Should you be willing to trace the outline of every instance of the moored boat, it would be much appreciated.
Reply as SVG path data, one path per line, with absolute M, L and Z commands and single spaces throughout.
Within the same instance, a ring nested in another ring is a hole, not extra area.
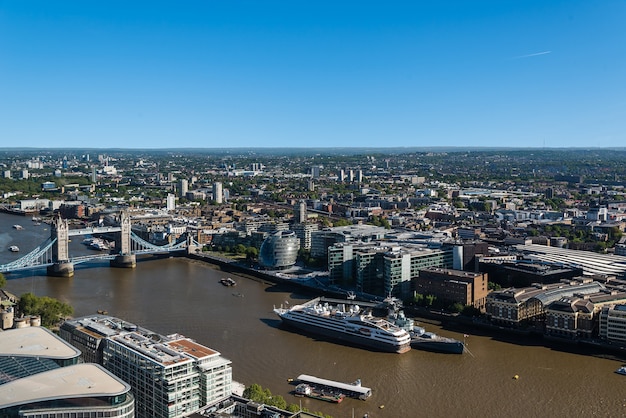
M 236 281 L 229 277 L 228 278 L 224 278 L 220 279 L 220 282 L 222 285 L 230 287 L 230 286 L 234 286 L 236 285 Z
M 346 396 L 342 393 L 338 393 L 334 391 L 326 391 L 323 389 L 318 389 L 312 386 L 305 383 L 301 383 L 296 386 L 295 392 L 295 396 L 305 396 L 311 398 L 325 401 L 335 403 L 340 403 Z
M 12 227 L 17 230 L 21 230 L 24 228 L 21 225 L 17 224 L 16 224 L 12 226 Z
M 319 335 L 339 342 L 385 352 L 403 353 L 410 350 L 410 336 L 408 332 L 385 319 L 373 316 L 371 310 L 360 307 L 356 301 L 349 301 L 321 298 L 316 298 L 303 304 L 293 306 L 289 308 L 274 308 L 274 312 L 278 315 L 285 324 L 311 334 Z
M 306 390 L 307 385 L 312 390 L 316 390 L 323 393 L 337 395 L 337 394 L 362 400 L 367 400 L 372 394 L 371 388 L 362 386 L 360 379 L 352 383 L 345 383 L 304 374 L 302 374 L 296 379 L 303 385 L 300 390 Z
M 427 332 L 419 333 L 417 332 L 411 336 L 411 347 L 418 349 L 443 353 L 458 354 L 463 354 L 464 350 L 464 343 L 456 339 L 440 336 L 431 332 Z
M 95 238 L 93 238 L 91 243 L 87 246 L 92 249 L 99 251 L 105 251 L 110 249 L 110 248 L 107 242 L 101 239 Z
M 615 373 L 622 375 L 626 375 L 626 366 L 622 366 L 616 370 Z
M 19 252 L 20 250 L 18 246 L 14 245 L 9 247 L 9 251 L 14 252 Z
M 384 306 L 388 308 L 388 319 L 395 324 L 406 330 L 411 335 L 411 347 L 417 349 L 442 353 L 461 354 L 465 351 L 464 343 L 456 339 L 440 336 L 432 332 L 428 332 L 422 327 L 416 325 L 413 319 L 406 317 L 401 307 L 401 303 L 395 299 L 391 298 L 387 298 L 384 302 Z

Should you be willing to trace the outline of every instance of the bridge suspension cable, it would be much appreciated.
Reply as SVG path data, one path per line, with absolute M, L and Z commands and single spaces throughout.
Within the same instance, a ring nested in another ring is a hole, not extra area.
M 132 251 L 133 254 L 177 251 L 186 249 L 188 244 L 187 240 L 183 240 L 177 243 L 171 243 L 166 245 L 160 246 L 156 245 L 144 240 L 137 235 L 131 231 Z
M 0 265 L 0 272 L 5 273 L 3 272 L 15 271 L 50 265 L 52 264 L 53 255 L 52 254 L 52 247 L 57 242 L 57 238 L 49 238 L 27 254 L 20 258 L 4 265 Z

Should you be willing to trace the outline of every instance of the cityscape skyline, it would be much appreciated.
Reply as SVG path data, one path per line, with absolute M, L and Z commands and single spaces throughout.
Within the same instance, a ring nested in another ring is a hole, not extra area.
M 492 1 L 432 3 L 319 2 L 304 5 L 284 2 L 189 2 L 177 9 L 164 2 L 101 5 L 70 1 L 55 5 L 40 1 L 4 3 L 0 10 L 0 88 L 4 97 L 0 104 L 0 134 L 4 145 L 38 148 L 86 148 L 157 149 L 180 148 L 197 149 L 249 148 L 460 148 L 613 148 L 625 143 L 626 121 L 626 86 L 621 82 L 625 67 L 622 23 L 626 17 L 626 4 L 609 0 L 600 8 L 582 1 L 546 4 L 539 1 L 510 4 Z

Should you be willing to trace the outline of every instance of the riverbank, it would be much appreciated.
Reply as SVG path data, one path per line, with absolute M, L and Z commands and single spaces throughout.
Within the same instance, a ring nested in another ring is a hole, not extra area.
M 546 347 L 556 348 L 579 354 L 595 355 L 620 359 L 626 359 L 626 347 L 612 343 L 596 340 L 568 339 L 555 337 L 543 334 L 540 330 L 530 329 L 508 328 L 488 322 L 484 319 L 477 317 L 471 317 L 420 307 L 408 307 L 404 309 L 408 315 L 416 318 L 421 322 L 430 323 L 465 335 L 472 334 L 479 334 L 524 345 L 529 343 L 540 344 Z M 280 284 L 293 286 L 303 291 L 316 295 L 343 298 L 347 296 L 348 291 L 343 289 L 326 287 L 322 281 L 313 279 L 289 278 L 284 273 L 258 270 L 231 259 L 206 253 L 188 254 L 189 258 L 218 265 L 222 270 L 258 281 L 265 284 Z M 367 300 L 376 300 L 374 296 L 368 295 Z

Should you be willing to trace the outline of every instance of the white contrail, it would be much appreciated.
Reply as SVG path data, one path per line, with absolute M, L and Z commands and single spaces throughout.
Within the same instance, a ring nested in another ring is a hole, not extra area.
M 549 54 L 553 51 L 543 51 L 541 52 L 535 53 L 519 56 L 512 58 L 515 59 L 519 59 L 526 58 L 543 55 L 548 54 Z

